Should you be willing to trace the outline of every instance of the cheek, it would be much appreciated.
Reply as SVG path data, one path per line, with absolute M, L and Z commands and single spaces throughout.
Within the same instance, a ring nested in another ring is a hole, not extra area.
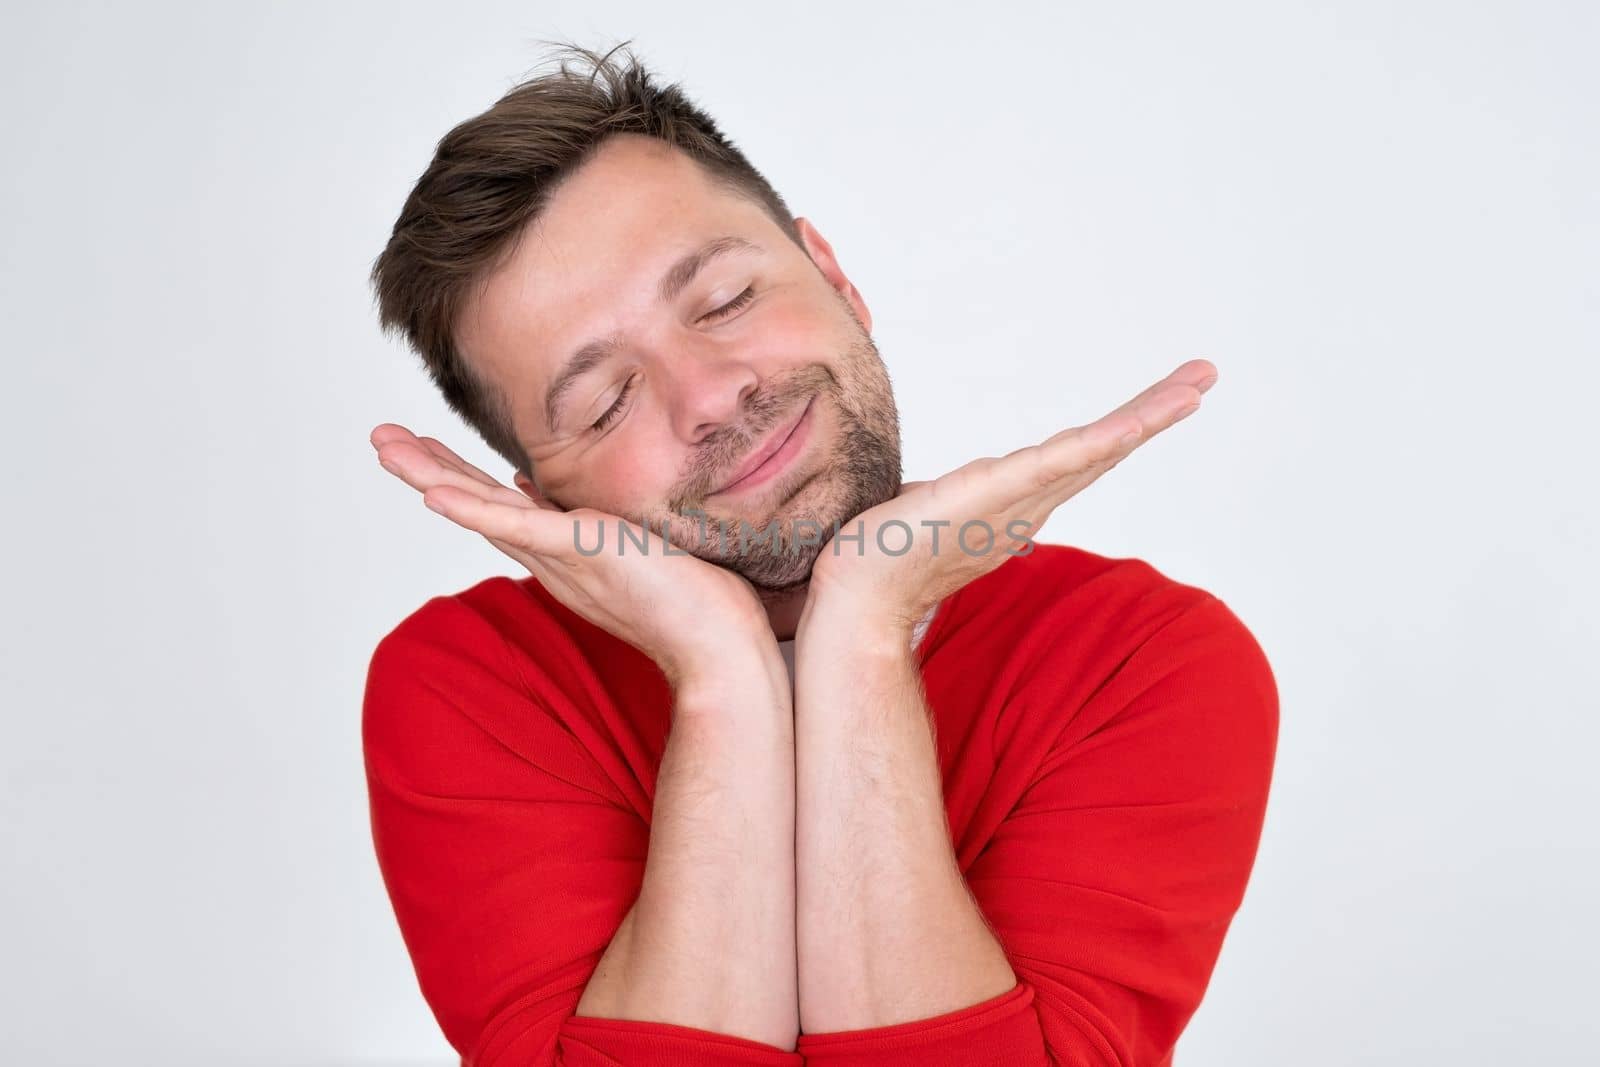
M 773 307 L 772 313 L 760 322 L 760 329 L 755 339 L 763 353 L 793 361 L 797 358 L 808 362 L 828 358 L 837 344 L 839 328 L 837 323 L 819 314 L 816 305 L 790 303 Z
M 679 471 L 672 465 L 674 443 L 638 434 L 608 442 L 605 447 L 591 451 L 582 463 L 562 463 L 553 476 L 563 479 L 564 493 L 552 486 L 552 492 L 560 492 L 563 499 L 611 513 L 633 516 L 654 511 L 676 485 Z
M 802 367 L 820 364 L 831 369 L 837 379 L 847 377 L 849 359 L 848 354 L 857 342 L 858 334 L 852 330 L 853 324 L 844 313 L 829 315 L 824 297 L 808 302 L 796 302 L 775 309 L 772 317 L 762 323 L 761 351 L 763 360 L 769 371 L 792 371 Z

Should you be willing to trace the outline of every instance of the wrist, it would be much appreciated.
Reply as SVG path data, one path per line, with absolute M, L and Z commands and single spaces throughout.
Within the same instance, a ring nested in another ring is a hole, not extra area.
M 788 707 L 791 695 L 787 666 L 769 629 L 765 641 L 733 640 L 719 648 L 693 651 L 661 665 L 674 698 L 675 714 L 715 714 L 726 708 L 746 706 L 756 701 Z
M 730 608 L 698 607 L 692 612 L 681 612 L 665 620 L 660 632 L 660 650 L 650 655 L 676 689 L 680 684 L 711 679 L 724 673 L 754 670 L 771 661 L 783 662 L 772 628 L 758 602 L 753 601 Z
M 909 647 L 921 616 L 909 608 L 886 596 L 859 597 L 814 581 L 797 625 L 795 641 L 816 645 L 830 643 L 894 649 Z
M 901 632 L 908 644 L 921 614 L 903 603 L 887 589 L 862 590 L 813 571 L 811 581 L 795 632 L 795 639 L 808 630 L 814 633 L 843 632 L 857 633 L 868 640 L 884 638 L 887 643 Z
M 818 656 L 830 663 L 875 661 L 908 659 L 912 656 L 916 622 L 902 612 L 879 606 L 869 610 L 835 601 L 820 603 L 814 608 L 809 602 L 796 631 L 797 666 L 803 657 L 814 662 Z

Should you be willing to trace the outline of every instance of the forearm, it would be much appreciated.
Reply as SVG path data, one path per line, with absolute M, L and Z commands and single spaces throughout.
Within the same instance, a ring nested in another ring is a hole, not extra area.
M 640 893 L 594 973 L 577 1008 L 580 1015 L 660 1021 L 748 1038 L 792 1050 L 798 1030 L 794 913 L 794 782 L 792 710 L 788 675 L 774 648 L 772 656 L 729 654 L 714 675 L 693 676 L 677 682 L 672 727 L 658 772 L 647 861 Z
M 1016 977 L 965 886 L 951 845 L 932 728 L 908 636 L 809 619 L 798 642 L 795 726 L 796 768 L 797 954 L 802 1031 L 814 1034 L 868 1028 L 931 1017 L 977 1003 L 1013 988 Z

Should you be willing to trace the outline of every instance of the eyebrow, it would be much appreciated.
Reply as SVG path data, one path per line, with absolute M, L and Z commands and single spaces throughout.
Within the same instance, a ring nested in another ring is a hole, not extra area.
M 546 390 L 545 415 L 547 427 L 554 429 L 562 414 L 565 399 L 576 381 L 595 367 L 610 358 L 620 346 L 620 338 L 612 337 L 588 341 L 573 352 L 554 376 Z M 717 238 L 684 255 L 667 270 L 658 283 L 657 298 L 660 303 L 670 303 L 680 295 L 706 265 L 721 256 L 736 252 L 761 252 L 762 247 L 742 237 L 729 235 Z

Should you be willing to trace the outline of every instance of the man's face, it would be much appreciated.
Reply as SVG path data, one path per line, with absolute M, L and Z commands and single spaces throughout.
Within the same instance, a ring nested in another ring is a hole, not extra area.
M 806 248 L 797 247 L 759 206 L 719 187 L 691 159 L 650 137 L 615 135 L 557 189 L 545 211 L 491 274 L 464 313 L 456 339 L 466 357 L 508 399 L 511 421 L 545 497 L 562 508 L 588 507 L 625 517 L 770 591 L 803 583 L 825 538 L 857 514 L 899 493 L 901 465 L 898 419 L 887 374 L 870 335 L 871 315 L 815 228 L 797 219 Z M 772 531 L 777 541 L 756 543 L 747 535 Z M 753 471 L 749 468 L 776 446 L 778 451 Z

